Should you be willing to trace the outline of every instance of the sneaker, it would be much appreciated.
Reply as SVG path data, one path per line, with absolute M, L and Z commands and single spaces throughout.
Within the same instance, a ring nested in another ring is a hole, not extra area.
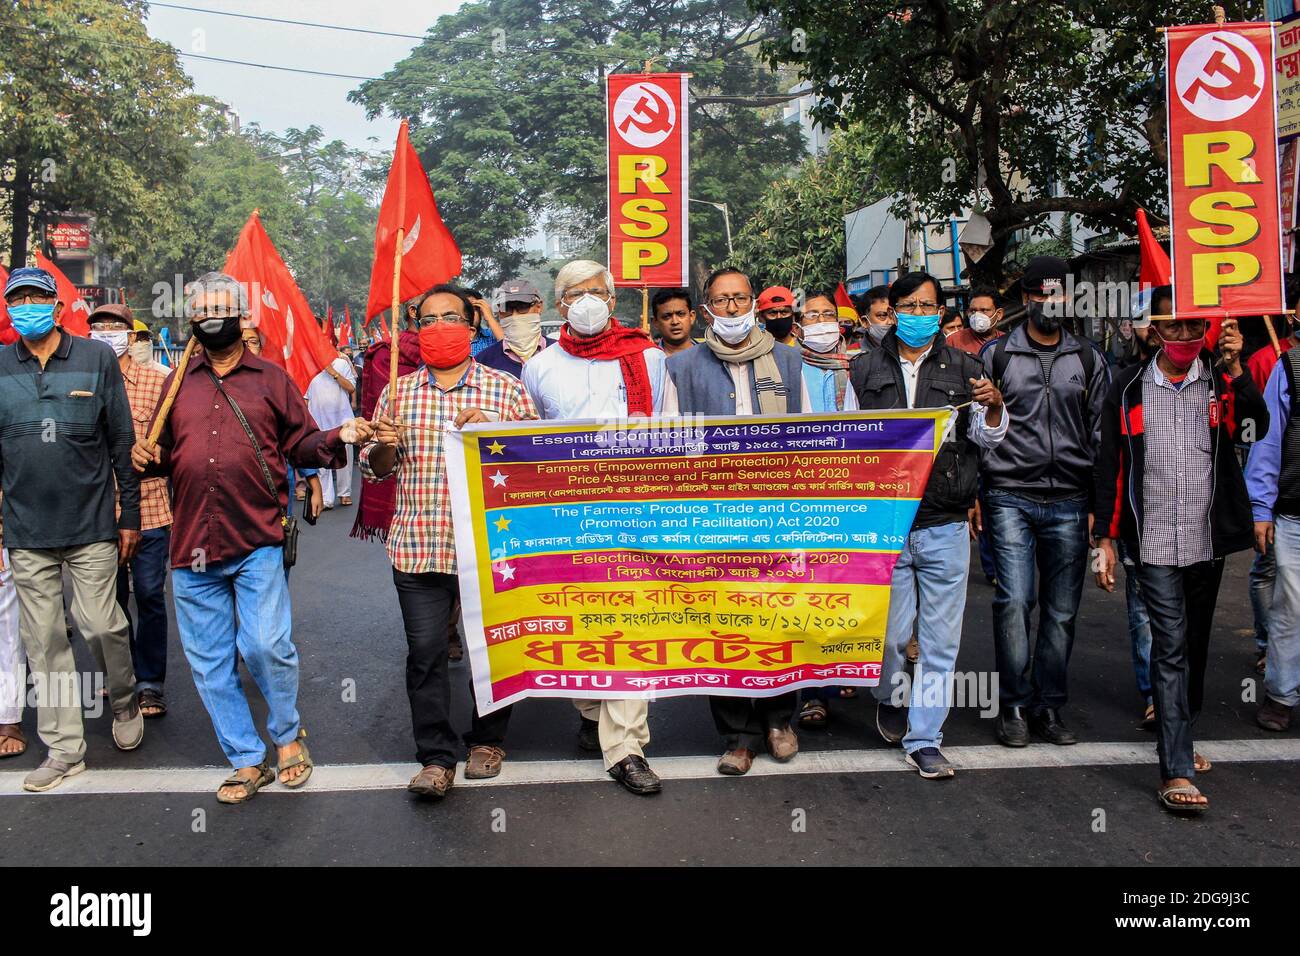
M 906 755 L 906 760 L 909 765 L 916 768 L 921 777 L 928 779 L 943 779 L 955 777 L 955 770 L 937 747 L 925 747 Z
M 115 713 L 112 726 L 112 735 L 114 743 L 120 750 L 129 751 L 136 749 L 142 741 L 144 730 L 144 717 L 138 703 L 134 702 L 129 710 L 119 713 Z
M 896 707 L 883 701 L 877 703 L 876 718 L 876 727 L 881 736 L 888 744 L 895 745 L 901 742 L 906 733 L 907 723 L 907 709 L 903 707 Z
M 23 789 L 30 792 L 43 792 L 53 789 L 62 783 L 65 778 L 77 775 L 84 771 L 86 767 L 84 760 L 72 765 L 48 756 L 41 764 L 24 778 Z

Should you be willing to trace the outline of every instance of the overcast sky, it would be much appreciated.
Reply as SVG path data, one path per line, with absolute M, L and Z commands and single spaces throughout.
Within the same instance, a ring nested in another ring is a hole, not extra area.
M 153 5 L 147 22 L 150 36 L 169 42 L 182 52 L 200 52 L 208 56 L 371 77 L 382 75 L 418 44 L 418 40 L 376 36 L 173 9 Z M 290 127 L 304 128 L 314 123 L 322 127 L 326 140 L 338 138 L 355 147 L 391 149 L 398 123 L 386 117 L 367 123 L 362 109 L 345 98 L 362 81 L 301 74 L 207 61 L 184 55 L 180 60 L 198 92 L 216 97 L 238 111 L 242 123 L 254 122 L 279 133 Z M 458 9 L 461 0 L 388 0 L 367 3 L 339 0 L 175 0 L 183 6 L 416 35 L 422 35 L 438 16 Z

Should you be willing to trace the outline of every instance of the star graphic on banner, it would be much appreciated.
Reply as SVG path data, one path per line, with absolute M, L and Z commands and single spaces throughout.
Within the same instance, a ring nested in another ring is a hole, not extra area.
M 490 476 L 494 487 L 504 487 L 508 477 L 499 470 L 496 473 Z
M 494 524 L 496 530 L 502 532 L 508 531 L 512 520 L 502 515 L 501 515 Z
M 504 563 L 497 566 L 496 571 L 501 574 L 503 581 L 510 581 L 514 579 L 516 568 L 510 566 L 510 565 Z
M 505 446 L 497 440 L 495 440 L 487 446 L 491 454 L 494 455 L 502 454 Z

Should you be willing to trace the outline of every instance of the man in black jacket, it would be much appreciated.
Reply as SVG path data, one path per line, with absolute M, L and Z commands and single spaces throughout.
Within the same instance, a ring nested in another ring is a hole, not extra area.
M 1194 753 L 1191 725 L 1201 708 L 1209 637 L 1226 554 L 1254 547 L 1254 530 L 1250 502 L 1233 443 L 1263 437 L 1268 427 L 1268 411 L 1256 385 L 1240 363 L 1241 337 L 1234 321 L 1226 320 L 1219 343 L 1220 362 L 1205 348 L 1206 320 L 1169 316 L 1152 319 L 1152 339 L 1161 348 L 1152 359 L 1120 372 L 1108 393 L 1103 413 L 1101 446 L 1095 473 L 1097 553 L 1095 567 L 1098 587 L 1114 590 L 1117 538 L 1134 558 L 1152 629 L 1150 665 L 1162 785 L 1157 795 L 1163 807 L 1175 812 L 1204 812 L 1209 802 L 1191 782 L 1194 775 L 1210 770 L 1210 763 Z
M 999 390 L 984 376 L 981 364 L 970 355 L 947 344 L 939 328 L 942 307 L 939 284 L 932 276 L 920 271 L 901 276 L 890 289 L 889 302 L 897 323 L 878 347 L 855 356 L 850 368 L 851 398 L 845 408 L 882 409 L 965 406 L 937 454 L 916 516 L 893 572 L 881 680 L 873 690 L 877 700 L 877 729 L 889 744 L 902 743 L 909 763 L 928 779 L 953 777 L 954 771 L 940 750 L 961 633 L 970 549 L 967 519 L 975 509 L 979 447 L 994 447 L 1006 433 L 1008 421 Z M 920 655 L 909 689 L 905 671 L 906 647 L 916 627 Z
M 1063 329 L 1067 263 L 1047 256 L 1032 258 L 1020 283 L 1029 320 L 1012 332 L 987 344 L 980 353 L 989 377 L 1002 392 L 1016 428 L 1006 441 L 982 454 L 985 512 L 982 518 L 991 531 L 996 576 L 993 615 L 1001 710 L 996 725 L 997 740 L 1008 747 L 1026 747 L 1030 730 L 1056 746 L 1074 744 L 1077 739 L 1060 715 L 1068 697 L 1068 667 L 1087 564 L 1091 487 L 1101 410 L 1108 381 L 1107 363 L 1090 342 Z M 1039 609 L 1037 637 L 1031 633 L 1030 618 L 1036 604 Z

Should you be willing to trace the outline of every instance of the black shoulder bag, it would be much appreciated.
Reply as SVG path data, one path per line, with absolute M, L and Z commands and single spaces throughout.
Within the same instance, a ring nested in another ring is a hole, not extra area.
M 271 474 L 251 427 L 239 406 L 225 390 L 220 380 L 211 369 L 205 369 L 218 390 L 228 403 L 238 419 L 251 443 L 263 475 L 265 485 L 280 512 L 280 517 L 283 534 L 283 564 L 286 569 L 293 567 L 296 562 L 299 529 L 296 519 L 288 517 L 285 509 L 280 504 L 280 500 Z

